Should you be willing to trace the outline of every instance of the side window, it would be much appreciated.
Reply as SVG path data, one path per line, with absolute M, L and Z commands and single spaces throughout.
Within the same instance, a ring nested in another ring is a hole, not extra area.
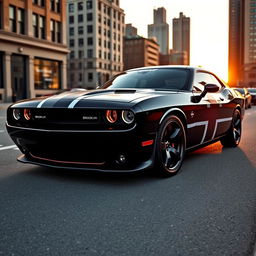
M 213 76 L 209 74 L 204 72 L 197 72 L 195 75 L 193 86 L 193 92 L 198 92 L 200 93 L 204 91 L 204 87 L 206 84 L 213 83 L 212 77 Z
M 211 75 L 210 75 L 212 79 L 212 83 L 218 85 L 219 89 L 220 90 L 223 86 L 222 85 L 215 76 Z

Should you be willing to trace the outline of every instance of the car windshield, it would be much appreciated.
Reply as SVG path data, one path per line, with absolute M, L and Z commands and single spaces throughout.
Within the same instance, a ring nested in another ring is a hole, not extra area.
M 118 75 L 113 78 L 104 84 L 101 88 L 105 89 L 106 88 L 110 89 L 119 88 L 151 89 L 170 90 L 188 90 L 188 84 L 190 71 L 187 69 L 176 68 L 176 69 L 172 68 L 172 69 L 168 68 L 164 69 L 164 68 L 159 69 L 148 69 L 132 71 L 125 72 Z
M 248 89 L 249 92 L 252 93 L 256 93 L 256 88 L 252 88 Z
M 244 89 L 242 88 L 233 88 L 238 91 L 242 94 L 244 94 Z

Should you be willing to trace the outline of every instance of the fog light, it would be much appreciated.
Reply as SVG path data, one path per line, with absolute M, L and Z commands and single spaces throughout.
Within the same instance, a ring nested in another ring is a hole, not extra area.
M 118 156 L 118 158 L 116 162 L 119 164 L 125 164 L 127 161 L 127 159 L 125 155 L 121 154 Z

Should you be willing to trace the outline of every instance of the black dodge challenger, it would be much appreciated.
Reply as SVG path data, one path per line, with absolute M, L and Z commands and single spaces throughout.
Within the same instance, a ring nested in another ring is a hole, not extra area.
M 202 69 L 185 66 L 161 66 L 159 67 L 146 67 L 126 71 L 114 77 L 101 87 L 93 91 L 80 90 L 63 93 L 49 97 L 43 97 L 19 102 L 10 106 L 7 111 L 7 129 L 9 134 L 23 154 L 18 158 L 20 162 L 58 168 L 66 168 L 114 172 L 132 172 L 154 167 L 156 171 L 166 175 L 172 175 L 178 172 L 182 164 L 186 151 L 195 149 L 220 140 L 223 145 L 234 147 L 239 144 L 241 137 L 241 124 L 244 113 L 244 100 L 212 73 Z

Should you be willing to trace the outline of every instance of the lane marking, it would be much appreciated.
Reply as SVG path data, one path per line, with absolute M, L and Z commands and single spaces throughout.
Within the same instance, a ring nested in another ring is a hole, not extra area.
M 17 148 L 17 146 L 16 145 L 12 145 L 10 146 L 0 147 L 0 151 L 4 150 Z
M 197 122 L 190 124 L 187 125 L 187 128 L 191 128 L 199 126 L 205 126 L 204 132 L 202 138 L 201 142 L 199 143 L 202 144 L 204 142 L 208 128 L 208 125 L 209 121 L 203 121 L 201 122 Z

